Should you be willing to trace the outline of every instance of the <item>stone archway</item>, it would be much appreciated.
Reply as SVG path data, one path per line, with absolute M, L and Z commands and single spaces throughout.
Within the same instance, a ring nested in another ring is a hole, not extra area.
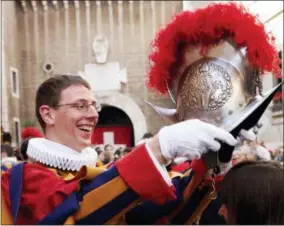
M 118 92 L 114 91 L 110 91 L 98 92 L 98 91 L 93 94 L 98 98 L 98 99 L 101 105 L 107 105 L 112 106 L 118 108 L 127 114 L 131 121 L 133 126 L 134 134 L 134 144 L 137 144 L 138 142 L 143 136 L 147 131 L 147 125 L 145 117 L 140 108 L 135 102 L 134 100 L 127 96 Z

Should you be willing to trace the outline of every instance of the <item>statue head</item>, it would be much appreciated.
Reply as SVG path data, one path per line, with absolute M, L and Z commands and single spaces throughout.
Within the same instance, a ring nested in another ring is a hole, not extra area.
M 92 46 L 95 56 L 97 63 L 104 64 L 102 63 L 106 63 L 108 55 L 109 48 L 109 44 L 107 39 L 106 36 L 102 35 L 98 35 L 96 36 L 95 36 L 93 41 Z

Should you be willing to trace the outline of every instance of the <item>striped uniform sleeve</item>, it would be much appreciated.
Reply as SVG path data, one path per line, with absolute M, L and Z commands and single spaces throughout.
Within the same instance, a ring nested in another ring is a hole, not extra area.
M 207 170 L 207 168 L 202 159 L 191 162 L 191 168 L 184 173 L 183 176 L 176 177 L 172 179 L 172 181 L 175 187 L 175 194 L 177 197 L 177 199 L 173 201 L 169 201 L 163 205 L 158 205 L 150 201 L 142 203 L 133 209 L 126 213 L 125 217 L 128 224 L 163 224 L 167 223 L 178 224 L 183 224 L 188 218 L 189 211 L 188 213 L 189 206 L 192 207 L 191 212 L 194 212 L 194 208 L 198 207 L 200 201 L 203 198 L 204 194 L 198 190 L 198 187 L 202 181 Z
M 73 215 L 77 224 L 117 224 L 123 218 L 124 214 L 135 206 L 142 200 L 151 200 L 156 203 L 160 204 L 176 198 L 175 194 L 174 187 L 170 187 L 166 180 L 163 177 L 158 167 L 153 162 L 151 155 L 144 144 L 139 146 L 125 157 L 117 162 L 107 170 L 90 181 L 85 180 L 81 181 L 79 194 L 82 200 L 80 203 L 80 209 Z

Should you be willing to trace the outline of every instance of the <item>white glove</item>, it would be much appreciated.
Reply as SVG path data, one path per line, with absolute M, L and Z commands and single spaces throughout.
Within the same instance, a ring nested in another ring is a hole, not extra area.
M 171 160 L 177 157 L 185 157 L 190 160 L 197 159 L 210 150 L 214 151 L 218 151 L 222 145 L 217 140 L 224 142 L 231 146 L 235 146 L 237 142 L 235 138 L 229 133 L 211 124 L 206 123 L 197 119 L 188 120 L 169 126 L 163 127 L 159 132 L 159 141 L 162 154 L 166 160 Z

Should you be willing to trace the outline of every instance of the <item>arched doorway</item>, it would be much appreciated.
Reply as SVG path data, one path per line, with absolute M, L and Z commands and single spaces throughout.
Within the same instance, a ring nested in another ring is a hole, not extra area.
M 141 109 L 133 99 L 128 96 L 116 91 L 105 91 L 103 92 L 98 92 L 94 93 L 95 96 L 99 101 L 102 106 L 111 106 L 119 109 L 125 113 L 130 119 L 132 123 L 133 127 L 134 144 L 137 144 L 142 137 L 148 130 L 147 131 L 147 126 L 146 119 Z
M 106 144 L 120 145 L 124 145 L 128 147 L 134 147 L 134 132 L 132 123 L 130 119 L 126 113 L 120 109 L 112 106 L 103 105 L 101 110 L 99 114 L 99 120 L 95 130 L 92 137 L 92 143 L 97 145 Z

